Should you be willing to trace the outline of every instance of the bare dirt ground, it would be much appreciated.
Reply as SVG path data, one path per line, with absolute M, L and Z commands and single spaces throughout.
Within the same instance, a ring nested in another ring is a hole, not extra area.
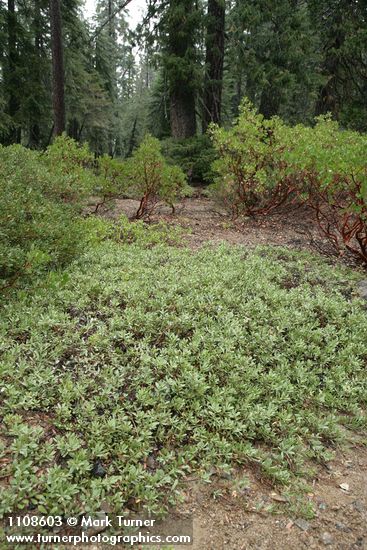
M 181 508 L 194 516 L 194 544 L 190 547 L 176 547 L 197 550 L 289 550 L 306 548 L 317 549 L 327 548 L 345 550 L 367 549 L 367 452 L 365 448 L 356 447 L 346 452 L 338 452 L 334 461 L 327 467 L 320 468 L 311 485 L 312 489 L 304 498 L 313 504 L 316 514 L 315 518 L 306 520 L 298 514 L 291 511 L 284 497 L 277 491 L 253 477 L 250 471 L 245 473 L 250 480 L 248 489 L 242 492 L 235 489 L 236 483 L 230 480 L 220 481 L 210 486 L 194 485 L 188 489 L 185 505 Z M 341 486 L 349 488 L 347 492 Z
M 185 240 L 189 248 L 196 249 L 208 242 L 215 243 L 225 242 L 253 247 L 266 244 L 306 250 L 320 253 L 333 261 L 340 260 L 350 265 L 355 265 L 354 259 L 348 256 L 342 258 L 338 257 L 328 241 L 320 233 L 315 224 L 312 211 L 306 207 L 285 206 L 263 217 L 249 218 L 236 222 L 232 221 L 226 212 L 210 199 L 205 196 L 200 188 L 196 188 L 193 197 L 185 199 L 176 206 L 176 210 L 174 214 L 166 206 L 158 206 L 149 220 L 151 222 L 164 221 L 170 225 L 181 226 L 189 232 Z M 106 217 L 117 218 L 123 213 L 133 220 L 140 202 L 129 199 L 117 200 L 115 206 L 109 210 L 102 209 L 101 213 Z
M 191 515 L 194 519 L 194 546 L 177 546 L 176 549 L 209 550 L 296 550 L 300 548 L 354 550 L 367 549 L 367 447 L 357 440 L 348 450 L 338 450 L 333 462 L 319 469 L 310 483 L 310 492 L 303 498 L 313 504 L 316 514 L 313 519 L 305 519 L 302 513 L 291 508 L 285 497 L 260 479 L 251 471 L 241 473 L 250 480 L 246 489 L 239 490 L 237 478 L 215 479 L 210 485 L 192 481 L 187 484 L 184 503 L 175 511 L 179 520 Z M 258 220 L 248 219 L 238 224 L 232 223 L 216 205 L 198 191 L 194 197 L 187 199 L 177 207 L 175 215 L 165 208 L 158 208 L 151 221 L 163 220 L 172 225 L 179 225 L 190 230 L 186 243 L 194 250 L 208 242 L 217 243 L 224 242 L 254 246 L 267 244 L 319 252 L 332 261 L 342 261 L 353 265 L 353 259 L 336 257 L 326 240 L 322 238 L 312 221 L 312 213 L 305 208 L 284 209 Z M 120 200 L 112 211 L 104 214 L 114 218 L 124 213 L 133 218 L 138 206 L 137 201 Z

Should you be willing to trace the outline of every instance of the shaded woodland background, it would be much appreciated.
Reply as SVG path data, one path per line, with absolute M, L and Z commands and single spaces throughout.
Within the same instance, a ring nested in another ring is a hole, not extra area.
M 125 9 L 134 10 L 134 1 L 97 0 L 95 16 L 91 22 L 83 16 L 83 3 L 76 0 L 10 0 L 0 2 L 0 142 L 5 145 L 19 143 L 35 149 L 44 149 L 52 140 L 52 136 L 64 132 L 79 142 L 87 142 L 96 156 L 106 153 L 111 156 L 129 157 L 147 131 L 159 138 L 187 139 L 205 132 L 211 120 L 227 126 L 237 115 L 242 96 L 247 96 L 265 117 L 279 115 L 288 123 L 311 123 L 316 115 L 331 112 L 343 127 L 363 131 L 367 130 L 367 3 L 359 0 L 232 0 L 147 0 L 145 17 L 135 30 L 128 27 Z

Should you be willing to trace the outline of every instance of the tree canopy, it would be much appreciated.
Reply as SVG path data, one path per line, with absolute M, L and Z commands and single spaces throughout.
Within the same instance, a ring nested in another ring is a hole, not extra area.
M 147 0 L 145 14 L 136 29 L 129 27 L 126 9 L 134 10 L 134 1 L 97 0 L 93 19 L 86 19 L 80 0 L 1 0 L 0 6 L 0 139 L 2 144 L 21 143 L 32 148 L 45 148 L 63 130 L 77 141 L 88 142 L 95 155 L 129 156 L 148 130 L 158 137 L 189 138 L 206 131 L 211 122 L 225 125 L 235 120 L 242 97 L 247 96 L 265 117 L 278 115 L 289 123 L 310 123 L 316 115 L 330 113 L 343 127 L 364 131 L 367 127 L 367 5 L 357 0 L 280 0 L 275 3 L 268 0 Z

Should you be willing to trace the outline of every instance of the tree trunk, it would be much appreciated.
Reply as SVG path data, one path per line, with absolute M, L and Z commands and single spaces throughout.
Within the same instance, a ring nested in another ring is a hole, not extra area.
M 67 132 L 69 137 L 70 137 L 76 141 L 79 141 L 80 132 L 80 128 L 78 119 L 74 116 L 68 123 L 68 130 Z
M 8 113 L 12 122 L 12 126 L 5 141 L 9 144 L 16 142 L 20 142 L 20 128 L 17 128 L 15 117 L 19 109 L 19 100 L 16 91 L 19 85 L 17 81 L 16 71 L 17 61 L 17 50 L 16 46 L 17 36 L 17 25 L 15 9 L 15 0 L 8 0 L 7 26 L 8 38 L 8 72 L 6 80 L 6 87 L 8 94 Z
M 64 74 L 63 53 L 62 28 L 60 4 L 60 0 L 50 0 L 50 13 L 51 35 L 52 63 L 52 76 L 53 98 L 54 126 L 54 135 L 57 136 L 62 134 L 65 130 L 65 110 L 64 87 Z
M 223 79 L 224 48 L 225 40 L 225 4 L 224 0 L 208 0 L 206 47 L 206 51 L 204 89 L 204 103 L 202 124 L 203 132 L 207 130 L 208 125 L 212 122 L 219 124 L 221 120 L 221 110 Z
M 34 22 L 33 20 L 34 34 L 35 62 L 33 69 L 36 84 L 37 96 L 39 95 L 39 89 L 41 89 L 42 74 L 41 73 L 41 50 L 42 38 L 41 19 L 40 0 L 34 0 Z M 43 103 L 38 96 L 31 113 L 31 120 L 29 128 L 29 148 L 38 149 L 40 145 L 40 139 L 41 135 L 39 122 L 42 114 L 39 106 Z
M 117 70 L 116 61 L 112 55 L 111 60 L 113 59 L 109 76 L 109 92 L 111 103 L 111 107 L 113 110 L 113 114 L 114 124 L 111 124 L 108 134 L 108 155 L 112 158 L 116 155 L 116 147 L 118 139 L 116 135 L 116 122 L 119 116 L 116 106 L 117 100 Z M 115 27 L 116 25 L 113 6 L 113 0 L 108 0 L 108 33 L 111 49 L 116 49 L 117 39 Z
M 195 101 L 194 95 L 191 91 L 184 88 L 183 82 L 181 89 L 172 90 L 170 96 L 170 111 L 171 133 L 173 138 L 178 139 L 183 139 L 191 137 L 196 134 L 196 124 Z
M 327 81 L 324 85 L 320 87 L 318 97 L 315 108 L 315 115 L 318 116 L 330 112 L 336 120 L 338 119 L 340 107 L 340 103 L 338 95 L 338 78 L 340 66 L 340 59 L 338 55 L 338 51 L 342 46 L 344 39 L 340 34 L 336 34 L 334 41 L 326 55 L 323 65 L 323 74 L 327 77 Z
M 197 63 L 195 45 L 195 33 L 197 26 L 196 20 L 197 16 L 197 7 L 194 0 L 170 0 L 166 18 L 167 22 L 167 27 L 165 31 L 167 35 L 165 63 L 167 78 L 169 85 L 171 136 L 176 139 L 188 138 L 196 135 L 196 112 L 195 108 L 197 84 L 196 71 Z
M 281 96 L 280 91 L 273 88 L 269 85 L 265 85 L 262 91 L 260 103 L 259 112 L 267 119 L 277 115 L 279 111 L 280 105 Z
M 339 109 L 338 100 L 336 96 L 335 89 L 335 77 L 331 76 L 328 81 L 325 85 L 320 87 L 318 96 L 315 107 L 315 117 L 323 114 L 331 113 L 334 118 L 338 118 Z
M 133 124 L 131 133 L 129 141 L 128 151 L 127 152 L 126 157 L 130 157 L 131 156 L 133 151 L 136 144 L 135 140 L 135 136 L 137 123 L 137 117 L 135 117 Z

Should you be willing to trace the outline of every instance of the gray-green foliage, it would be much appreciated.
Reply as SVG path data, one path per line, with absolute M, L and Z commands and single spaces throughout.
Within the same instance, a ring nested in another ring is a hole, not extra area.
M 104 500 L 120 513 L 129 501 L 158 513 L 178 498 L 181 479 L 194 469 L 204 474 L 215 466 L 226 469 L 237 464 L 253 465 L 276 482 L 288 484 L 303 472 L 310 459 L 327 460 L 334 445 L 343 439 L 342 427 L 365 428 L 367 315 L 360 302 L 354 299 L 350 272 L 329 267 L 304 254 L 291 253 L 280 249 L 261 249 L 250 253 L 239 247 L 204 248 L 197 253 L 161 245 L 150 250 L 137 244 L 125 245 L 107 242 L 85 256 L 62 277 L 54 275 L 32 297 L 20 295 L 18 301 L 4 307 L 1 320 L 1 338 L 3 442 L 0 453 L 8 485 L 1 487 L 1 513 L 6 514 L 32 505 L 41 513 L 77 513 L 99 509 Z M 96 479 L 91 472 L 96 460 L 101 461 L 108 475 Z

